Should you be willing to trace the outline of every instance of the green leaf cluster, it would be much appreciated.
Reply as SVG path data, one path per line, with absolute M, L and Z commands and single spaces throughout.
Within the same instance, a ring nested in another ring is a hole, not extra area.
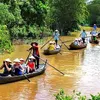
M 90 99 L 88 96 L 88 98 L 84 95 L 81 94 L 81 92 L 77 92 L 74 90 L 72 95 L 66 95 L 63 89 L 61 89 L 60 92 L 54 95 L 55 96 L 55 100 L 100 100 L 100 93 L 99 93 L 96 95 L 94 95 L 90 94 Z
M 88 9 L 90 14 L 88 21 L 89 20 L 90 25 L 97 24 L 99 27 L 100 25 L 100 0 L 95 0 L 91 1 L 88 5 Z

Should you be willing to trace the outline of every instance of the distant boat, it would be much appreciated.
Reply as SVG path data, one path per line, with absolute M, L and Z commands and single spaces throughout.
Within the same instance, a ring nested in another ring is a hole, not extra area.
M 44 50 L 43 54 L 45 55 L 49 55 L 58 54 L 61 50 L 61 45 L 60 48 L 54 49 L 56 50 L 51 50 L 51 51 L 47 49 Z
M 99 44 L 99 40 L 95 39 L 97 40 L 90 39 L 89 42 L 93 44 Z M 91 36 L 91 38 L 92 38 L 92 37 Z
M 84 48 L 86 48 L 87 44 L 87 43 L 82 44 L 84 45 L 76 45 L 72 42 L 69 46 L 70 48 L 68 49 L 72 50 L 76 50 Z

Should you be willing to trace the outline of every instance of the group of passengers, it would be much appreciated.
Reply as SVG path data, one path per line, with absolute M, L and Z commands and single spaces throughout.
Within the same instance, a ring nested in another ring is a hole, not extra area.
M 2 73 L 0 73 L 0 76 L 5 76 L 12 75 L 10 76 L 18 75 L 22 75 L 27 73 L 31 73 L 35 71 L 36 70 L 35 66 L 36 68 L 35 63 L 35 57 L 34 56 L 30 56 L 27 64 L 25 64 L 25 60 L 22 58 L 18 59 L 17 57 L 14 61 L 13 59 L 13 64 L 12 61 L 8 58 L 3 61 L 2 67 L 1 65 L 0 69 L 4 69 L 4 72 Z
M 50 41 L 47 49 L 50 51 L 55 50 L 60 48 L 60 46 L 58 44 L 56 45 L 55 41 Z
M 73 45 L 80 46 L 84 45 L 83 41 L 81 40 L 83 39 L 78 38 L 80 39 L 75 39 L 73 43 L 75 44 Z

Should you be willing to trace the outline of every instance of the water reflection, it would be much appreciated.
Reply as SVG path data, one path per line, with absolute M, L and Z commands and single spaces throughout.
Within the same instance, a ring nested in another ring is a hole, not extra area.
M 92 45 L 88 43 L 88 45 L 86 49 L 78 50 L 74 51 L 76 50 L 69 51 L 63 46 L 61 51 L 62 55 L 60 54 L 48 56 L 43 55 L 42 52 L 43 52 L 41 49 L 41 57 L 48 60 L 48 64 L 49 63 L 67 75 L 65 76 L 62 75 L 51 67 L 47 65 L 47 68 L 44 74 L 30 79 L 31 81 L 30 83 L 26 80 L 9 84 L 4 85 L 0 85 L 0 100 L 54 100 L 55 98 L 53 95 L 59 91 L 62 87 L 64 89 L 66 93 L 71 94 L 73 90 L 81 91 L 81 92 L 85 94 L 96 93 L 100 91 L 100 88 L 98 87 L 100 83 L 100 66 L 99 68 L 100 63 L 99 58 L 100 60 L 100 46 L 98 45 Z M 21 57 L 25 59 L 29 53 L 25 51 L 29 48 L 29 45 L 24 45 L 20 46 L 16 46 L 15 51 L 15 52 L 10 55 L 6 55 L 0 56 L 0 63 L 2 63 L 3 59 L 8 58 L 8 57 L 12 59 L 11 60 L 15 59 L 16 57 L 21 58 Z M 64 37 L 64 40 L 68 38 L 66 37 Z M 68 45 L 67 42 L 66 44 Z

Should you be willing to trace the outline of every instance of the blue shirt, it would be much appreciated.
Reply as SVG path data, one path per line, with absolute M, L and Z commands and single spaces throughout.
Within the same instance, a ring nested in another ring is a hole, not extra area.
M 92 31 L 91 34 L 92 36 L 96 36 L 96 31 Z
M 97 26 L 95 25 L 93 27 L 96 31 Z
M 54 40 L 59 40 L 59 35 L 61 34 L 57 33 L 54 33 L 53 36 L 54 36 Z
M 86 33 L 87 32 L 82 32 L 81 35 L 82 38 L 85 38 L 87 36 Z

